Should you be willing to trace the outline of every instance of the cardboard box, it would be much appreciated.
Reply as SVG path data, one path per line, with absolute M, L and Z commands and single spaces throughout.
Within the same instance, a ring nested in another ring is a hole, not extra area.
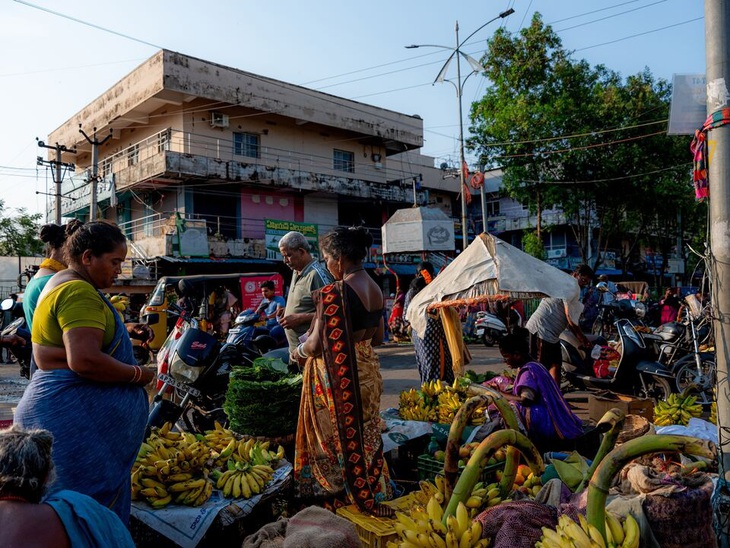
M 653 423 L 653 416 L 654 402 L 650 399 L 645 399 L 608 392 L 604 392 L 599 395 L 591 394 L 589 397 L 589 418 L 596 422 L 600 420 L 606 412 L 613 408 L 617 408 L 623 411 L 627 415 L 631 414 L 640 416 Z

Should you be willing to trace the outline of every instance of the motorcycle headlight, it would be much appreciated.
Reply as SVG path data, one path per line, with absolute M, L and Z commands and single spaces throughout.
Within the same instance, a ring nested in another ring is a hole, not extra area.
M 645 304 L 641 302 L 637 302 L 635 305 L 635 311 L 638 318 L 641 319 L 645 317 L 647 309 Z
M 176 380 L 189 384 L 194 383 L 198 378 L 204 367 L 192 367 L 187 364 L 178 356 L 177 352 L 175 352 L 171 360 L 169 374 Z

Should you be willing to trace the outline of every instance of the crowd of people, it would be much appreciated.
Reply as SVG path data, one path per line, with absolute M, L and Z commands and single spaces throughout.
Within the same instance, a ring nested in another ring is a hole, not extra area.
M 13 428 L 0 433 L 0 529 L 18 540 L 38 520 L 48 525 L 43 534 L 55 537 L 54 546 L 77 546 L 76 538 L 99 539 L 114 533 L 115 545 L 132 545 L 125 533 L 131 510 L 130 470 L 144 435 L 149 403 L 144 387 L 156 377 L 154 370 L 135 364 L 131 338 L 149 339 L 151 332 L 144 324 L 125 324 L 100 290 L 112 286 L 127 255 L 126 238 L 119 228 L 109 222 L 72 222 L 64 226 L 44 225 L 39 236 L 46 245 L 46 256 L 27 288 L 22 306 L 31 332 L 34 373 L 18 405 Z M 279 325 L 286 330 L 290 365 L 302 372 L 304 382 L 295 443 L 294 486 L 299 501 L 332 508 L 351 503 L 379 516 L 391 513 L 382 503 L 394 494 L 382 448 L 380 406 L 383 384 L 376 347 L 383 342 L 386 322 L 396 337 L 411 337 L 420 379 L 453 382 L 456 368 L 448 342 L 444 313 L 429 313 L 423 337 L 410 332 L 404 315 L 413 299 L 437 277 L 433 264 L 423 261 L 407 291 L 398 291 L 391 316 L 385 321 L 383 292 L 362 264 L 374 239 L 363 227 L 337 227 L 320 238 L 321 261 L 315 258 L 309 241 L 299 232 L 289 232 L 278 242 L 284 264 L 293 271 L 287 298 L 277 294 L 273 281 L 260 284 L 262 299 L 254 311 L 269 328 Z M 573 331 L 583 346 L 590 346 L 584 332 L 604 299 L 594 285 L 594 273 L 584 264 L 573 271 L 581 292 L 574 302 L 544 297 L 523 330 L 517 328 L 498 342 L 505 365 L 516 370 L 516 378 L 508 386 L 497 381 L 489 384 L 514 404 L 526 432 L 541 446 L 553 440 L 571 440 L 583 434 L 582 424 L 564 400 L 559 387 L 561 358 L 558 337 L 566 328 Z M 223 284 L 210 293 L 199 312 L 218 334 L 225 334 L 240 308 L 239 298 Z M 662 319 L 677 318 L 678 299 L 669 290 L 662 301 Z M 89 516 L 99 526 L 89 529 L 79 525 L 81 514 Z M 184 291 L 177 304 L 192 308 Z

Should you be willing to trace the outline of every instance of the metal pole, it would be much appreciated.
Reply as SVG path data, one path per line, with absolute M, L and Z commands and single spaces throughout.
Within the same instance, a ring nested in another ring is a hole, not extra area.
M 714 151 L 709 162 L 708 180 L 710 187 L 710 236 L 712 293 L 711 297 L 714 334 L 716 348 L 718 437 L 720 454 L 719 463 L 719 481 L 713 502 L 715 526 L 720 547 L 730 547 L 730 452 L 730 433 L 727 429 L 730 425 L 730 386 L 728 382 L 728 358 L 730 354 L 730 136 L 727 125 L 710 131 L 709 149 Z M 706 76 L 708 91 L 722 91 L 707 94 L 707 114 L 728 106 L 728 94 L 727 85 L 730 81 L 730 32 L 730 7 L 725 0 L 705 0 Z
M 461 206 L 461 216 L 463 247 L 464 251 L 468 245 L 467 207 L 465 193 L 467 191 L 465 183 L 464 172 L 465 157 L 464 152 L 463 118 L 462 107 L 462 86 L 460 66 L 460 57 L 459 28 L 458 21 L 456 21 L 455 27 L 457 70 L 457 93 L 459 121 L 459 146 L 460 158 L 459 171 Z
M 61 209 L 62 162 L 61 146 L 56 142 L 56 162 L 55 169 L 56 173 L 55 180 L 56 185 L 55 192 L 55 224 L 60 225 L 62 220 Z
M 96 220 L 97 212 L 97 203 L 98 181 L 97 177 L 98 175 L 98 142 L 96 136 L 96 128 L 94 128 L 94 139 L 92 145 L 92 166 L 91 185 L 90 203 L 89 220 L 92 221 Z
M 482 232 L 484 233 L 488 233 L 487 222 L 486 198 L 485 185 L 486 181 L 483 181 L 480 191 L 482 214 L 483 229 Z

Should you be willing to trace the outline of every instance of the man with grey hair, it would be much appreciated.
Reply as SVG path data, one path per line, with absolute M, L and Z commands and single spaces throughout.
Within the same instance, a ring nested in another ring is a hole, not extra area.
M 313 291 L 326 285 L 332 283 L 333 279 L 327 269 L 312 256 L 310 251 L 311 247 L 305 236 L 301 232 L 292 231 L 283 236 L 279 242 L 279 248 L 285 264 L 294 271 L 285 308 L 279 309 L 278 320 L 280 324 L 285 330 L 289 345 L 290 354 L 296 350 L 302 336 L 307 332 L 314 317 L 315 305 L 311 295 Z

